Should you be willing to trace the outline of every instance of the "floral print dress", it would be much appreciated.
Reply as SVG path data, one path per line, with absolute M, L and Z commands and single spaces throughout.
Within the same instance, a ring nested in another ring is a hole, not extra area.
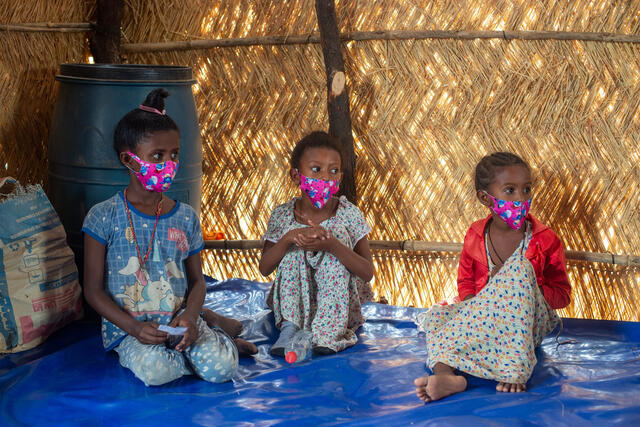
M 361 303 L 371 300 L 372 292 L 370 285 L 351 273 L 332 253 L 321 251 L 315 252 L 302 250 L 293 244 L 279 263 L 276 276 L 267 300 L 274 311 L 275 322 L 278 327 L 286 320 L 312 332 L 314 345 L 326 347 L 338 352 L 354 344 L 358 341 L 354 331 L 363 324 L 365 320 L 361 312 Z M 335 215 L 319 224 L 346 246 L 353 249 L 358 242 L 369 233 L 371 229 L 358 208 L 342 196 L 339 200 Z M 309 227 L 297 222 L 294 215 L 295 202 L 300 198 L 296 198 L 276 207 L 271 215 L 264 239 L 276 243 L 291 229 Z
M 548 305 L 538 286 L 532 265 L 524 255 L 531 238 L 530 226 L 527 222 L 527 231 L 520 245 L 481 291 L 469 300 L 447 305 L 434 305 L 416 321 L 420 328 L 426 332 L 428 359 L 427 364 L 431 369 L 440 362 L 473 376 L 512 384 L 527 383 L 537 362 L 535 350 L 542 340 L 559 323 L 559 317 Z M 488 254 L 490 271 L 495 268 Z

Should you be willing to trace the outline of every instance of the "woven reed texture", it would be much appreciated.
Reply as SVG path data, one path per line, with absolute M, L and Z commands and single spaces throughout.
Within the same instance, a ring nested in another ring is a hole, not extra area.
M 533 213 L 559 233 L 568 249 L 633 254 L 640 253 L 639 171 L 640 103 L 640 45 L 567 41 L 441 40 L 345 42 L 344 48 L 358 166 L 359 205 L 373 229 L 370 239 L 414 239 L 461 242 L 469 223 L 487 214 L 475 200 L 472 184 L 472 168 L 483 154 L 500 149 L 515 151 L 531 162 L 536 178 Z M 225 231 L 227 238 L 260 238 L 274 206 L 297 194 L 287 177 L 288 155 L 296 140 L 313 129 L 327 129 L 326 83 L 319 45 L 265 46 L 129 55 L 130 63 L 192 65 L 198 83 L 194 89 L 200 114 L 204 150 L 203 221 L 204 229 Z M 640 1 L 617 2 L 574 0 L 553 3 L 539 0 L 503 1 L 466 1 L 388 0 L 364 2 L 342 0 L 336 3 L 341 31 L 400 30 L 532 30 L 640 33 Z M 53 106 L 53 76 L 58 63 L 83 58 L 82 35 L 0 34 L 1 68 L 0 115 L 3 119 L 2 159 L 10 159 L 9 173 L 30 183 L 46 177 L 46 134 Z M 317 33 L 313 0 L 228 2 L 183 0 L 178 7 L 172 1 L 126 1 L 122 40 L 131 43 Z M 455 294 L 456 255 L 382 251 L 374 253 L 376 269 L 375 293 L 394 304 L 425 306 Z M 574 302 L 561 314 L 575 317 L 639 320 L 640 272 L 633 268 L 574 262 L 568 268 L 574 289 Z M 206 255 L 205 270 L 217 278 L 240 276 L 259 280 L 257 251 L 209 251 Z M 0 7 L 2 22 L 87 22 L 84 3 L 52 1 L 49 8 L 17 15 L 9 6 Z
M 374 228 L 370 238 L 461 241 L 470 222 L 487 214 L 474 198 L 472 169 L 481 156 L 496 149 L 518 152 L 531 163 L 537 177 L 533 212 L 559 234 L 569 249 L 637 254 L 640 247 L 639 193 L 634 190 L 640 177 L 638 166 L 640 48 L 634 45 L 567 41 L 502 41 L 412 40 L 406 41 L 347 42 L 344 48 L 358 161 L 359 205 Z M 319 45 L 227 48 L 180 53 L 131 55 L 130 62 L 197 64 L 197 93 L 205 154 L 203 227 L 226 232 L 227 238 L 258 238 L 264 232 L 271 208 L 297 193 L 286 177 L 288 154 L 297 139 L 312 129 L 326 129 L 325 82 Z M 367 2 L 343 1 L 336 3 L 342 31 L 398 29 L 440 29 L 602 31 L 638 34 L 640 2 L 620 4 L 576 1 L 549 6 L 546 2 L 465 2 L 397 1 Z M 316 30 L 312 1 L 285 2 L 286 6 L 268 2 L 222 3 L 209 10 L 201 1 L 177 17 L 158 1 L 124 15 L 139 17 L 123 27 L 129 41 L 140 42 L 310 33 Z M 374 290 L 393 304 L 425 306 L 455 294 L 457 255 L 376 251 Z M 639 278 L 638 269 L 574 262 L 568 265 L 575 301 L 561 314 L 578 317 L 638 320 Z M 257 279 L 258 251 L 209 251 L 206 264 L 208 272 L 218 277 L 240 276 Z M 163 18 L 140 21 L 141 15 Z
M 85 34 L 81 33 L 32 33 L 0 31 L 0 176 L 12 176 L 24 183 L 46 182 L 48 165 L 47 154 L 48 137 L 56 94 L 55 75 L 61 62 L 83 62 L 86 56 Z M 0 2 L 0 23 L 63 22 L 87 22 L 92 6 L 86 1 L 50 1 Z

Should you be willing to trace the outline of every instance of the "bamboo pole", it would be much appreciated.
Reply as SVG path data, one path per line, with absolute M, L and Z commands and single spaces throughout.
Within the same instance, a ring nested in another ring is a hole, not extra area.
M 486 39 L 523 40 L 543 40 L 582 41 L 625 43 L 640 43 L 640 35 L 619 34 L 598 32 L 529 31 L 468 31 L 438 30 L 416 31 L 369 31 L 344 33 L 340 35 L 340 41 L 393 40 L 447 39 L 462 40 Z M 304 35 L 280 36 L 270 36 L 239 38 L 194 40 L 153 43 L 126 43 L 121 45 L 122 51 L 129 53 L 140 53 L 170 51 L 179 51 L 231 47 L 265 45 L 284 45 L 320 43 L 320 35 L 316 33 Z
M 461 252 L 462 248 L 462 243 L 446 242 L 434 242 L 413 240 L 395 241 L 390 241 L 372 240 L 369 243 L 372 250 L 389 250 L 412 251 L 435 252 L 449 252 L 454 253 Z M 636 267 L 640 267 L 640 256 L 636 255 L 601 253 L 578 251 L 565 251 L 566 260 L 579 261 L 596 262 Z M 205 240 L 205 248 L 215 250 L 243 250 L 262 249 L 264 242 L 263 240 Z
M 205 249 L 221 250 L 236 249 L 245 250 L 258 249 L 262 249 L 264 242 L 263 240 L 205 240 Z
M 389 31 L 368 31 L 344 33 L 339 36 L 342 41 L 393 40 L 424 39 L 456 39 L 463 40 L 486 39 L 525 40 L 545 40 L 584 41 L 626 43 L 640 43 L 640 35 L 622 34 L 598 32 L 527 31 L 466 31 L 444 30 L 411 31 L 401 30 L 391 30 Z M 283 45 L 320 43 L 320 35 L 313 33 L 305 35 L 251 37 L 243 38 L 211 39 L 204 39 L 170 42 L 148 43 L 126 43 L 121 45 L 123 51 L 130 53 L 141 53 L 163 51 L 178 51 L 230 47 L 265 45 Z M 4 31 L 27 32 L 82 32 L 95 30 L 96 24 L 91 22 L 83 23 L 48 23 L 28 23 L 0 24 L 0 30 Z
M 5 24 L 0 24 L 0 30 L 4 31 L 21 32 L 82 32 L 94 30 L 95 25 L 92 23 L 48 23 L 27 23 Z
M 555 31 L 467 31 L 445 30 L 411 31 L 395 31 L 374 31 L 346 33 L 344 40 L 353 40 L 357 41 L 368 40 L 392 40 L 415 39 L 458 39 L 462 40 L 483 39 L 528 40 L 561 40 L 570 41 L 574 40 L 585 41 L 631 43 L 640 43 L 640 35 L 633 35 L 598 32 L 577 32 Z
M 389 31 L 370 31 L 343 33 L 339 36 L 342 41 L 430 39 L 459 39 L 463 40 L 482 39 L 531 40 L 566 40 L 625 43 L 640 43 L 640 35 L 622 34 L 599 32 L 528 31 L 471 31 L 437 30 L 414 31 L 402 30 L 391 30 Z M 122 45 L 123 51 L 132 52 L 149 52 L 156 51 L 205 49 L 219 47 L 230 47 L 264 45 L 301 44 L 320 43 L 320 34 L 309 34 L 307 35 L 279 36 L 270 36 L 239 38 L 194 40 L 175 42 L 147 43 L 128 43 Z M 95 29 L 96 24 L 91 22 L 83 23 L 28 23 L 0 24 L 0 30 L 24 32 L 76 32 L 91 31 Z
M 170 51 L 180 51 L 204 49 L 216 48 L 267 45 L 284 45 L 299 44 L 320 43 L 320 37 L 317 33 L 307 35 L 283 36 L 271 36 L 240 38 L 192 40 L 172 42 L 146 43 L 125 43 L 121 45 L 122 51 L 129 53 L 140 53 Z

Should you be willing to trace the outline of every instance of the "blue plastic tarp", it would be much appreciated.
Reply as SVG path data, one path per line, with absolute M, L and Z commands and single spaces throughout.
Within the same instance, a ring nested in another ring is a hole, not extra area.
M 467 391 L 426 405 L 415 396 L 413 379 L 426 374 L 424 334 L 419 334 L 413 321 L 420 309 L 398 307 L 369 303 L 363 308 L 368 321 L 359 331 L 359 344 L 336 355 L 315 357 L 298 365 L 288 365 L 283 359 L 271 357 L 267 351 L 277 336 L 272 314 L 265 306 L 267 284 L 234 279 L 209 285 L 207 304 L 211 309 L 244 321 L 243 337 L 256 343 L 261 351 L 255 357 L 242 359 L 239 373 L 232 383 L 213 384 L 188 376 L 161 387 L 146 387 L 128 370 L 120 367 L 116 354 L 103 352 L 97 325 L 77 323 L 58 332 L 40 348 L 0 358 L 0 425 L 314 425 L 350 424 L 355 425 L 581 425 L 640 425 L 640 323 L 566 319 L 560 340 L 573 339 L 573 343 L 557 346 L 554 335 L 547 337 L 538 352 L 539 361 L 525 393 L 497 393 L 494 382 L 469 377 Z

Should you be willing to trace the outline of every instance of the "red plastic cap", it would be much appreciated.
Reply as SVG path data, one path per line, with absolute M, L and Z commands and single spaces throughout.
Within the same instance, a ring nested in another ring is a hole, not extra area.
M 291 351 L 287 353 L 285 357 L 286 362 L 291 363 L 289 364 L 295 363 L 297 359 L 297 354 L 293 351 Z

